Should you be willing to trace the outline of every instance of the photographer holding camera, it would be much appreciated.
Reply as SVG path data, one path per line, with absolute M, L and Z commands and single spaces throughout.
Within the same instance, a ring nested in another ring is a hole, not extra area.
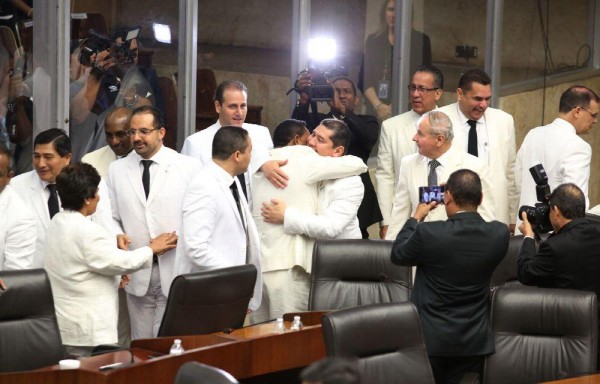
M 521 213 L 522 224 L 518 227 L 525 237 L 521 246 L 518 261 L 518 280 L 525 285 L 593 291 L 600 297 L 600 259 L 599 255 L 600 245 L 600 225 L 592 220 L 585 218 L 585 197 L 583 191 L 573 183 L 567 183 L 559 185 L 551 194 L 549 200 L 549 219 L 554 231 L 546 241 L 541 242 L 537 253 L 535 248 L 534 231 L 525 211 Z
M 300 73 L 294 88 L 299 91 L 300 96 L 297 105 L 292 114 L 292 118 L 305 121 L 310 132 L 318 126 L 322 120 L 330 118 L 344 121 L 352 133 L 347 154 L 359 157 L 366 164 L 372 149 L 378 139 L 379 131 L 379 126 L 376 119 L 372 116 L 355 114 L 354 110 L 359 102 L 355 85 L 348 77 L 340 76 L 328 82 L 333 90 L 328 94 L 332 97 L 327 102 L 331 111 L 327 114 L 318 113 L 315 101 L 310 98 L 311 88 L 316 85 L 323 88 L 326 84 L 320 84 L 319 78 L 326 78 L 323 74 L 315 73 L 315 70 L 308 70 Z M 363 238 L 368 238 L 367 227 L 382 220 L 381 213 L 373 184 L 367 171 L 360 176 L 366 191 L 358 212 L 359 225 Z M 308 112 L 312 103 L 312 113 Z M 328 92 L 318 92 L 326 94 Z

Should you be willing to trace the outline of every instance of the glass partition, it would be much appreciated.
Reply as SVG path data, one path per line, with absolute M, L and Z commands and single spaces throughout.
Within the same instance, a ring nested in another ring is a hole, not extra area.
M 4 3 L 0 11 L 0 144 L 10 149 L 13 156 L 14 170 L 18 173 L 23 173 L 32 169 L 32 157 L 31 146 L 34 120 L 33 111 L 33 93 L 34 89 L 33 76 L 35 69 L 33 51 L 33 1 L 15 1 Z
M 586 0 L 566 1 L 554 0 L 523 1 L 515 0 L 504 0 L 501 80 L 503 85 L 509 85 L 534 80 L 539 80 L 545 76 L 564 74 L 591 67 L 593 54 L 590 38 L 590 20 L 589 15 L 594 13 L 593 2 Z
M 242 0 L 229 0 L 225 8 L 221 2 L 209 0 L 198 0 L 198 71 L 196 99 L 196 130 L 208 127 L 217 120 L 213 99 L 215 87 L 224 80 L 240 80 L 248 87 L 248 108 L 246 122 L 264 125 L 273 130 L 278 123 L 289 117 L 289 102 L 286 93 L 293 85 L 290 79 L 293 1 L 259 0 L 250 2 Z
M 471 2 L 461 2 L 438 0 L 413 0 L 413 30 L 421 32 L 429 38 L 431 45 L 431 57 L 433 65 L 437 66 L 444 74 L 444 93 L 441 100 L 440 106 L 456 102 L 455 93 L 461 75 L 467 70 L 474 67 L 485 68 L 487 2 L 482 0 Z
M 87 153 L 107 145 L 104 126 L 108 113 L 116 108 L 132 109 L 144 105 L 155 105 L 161 112 L 167 131 L 164 144 L 175 149 L 177 129 L 177 98 L 178 44 L 179 12 L 178 2 L 145 1 L 142 8 L 137 0 L 101 1 L 84 1 L 72 1 L 71 16 L 69 91 L 70 119 L 69 131 L 73 147 L 73 160 L 77 161 Z

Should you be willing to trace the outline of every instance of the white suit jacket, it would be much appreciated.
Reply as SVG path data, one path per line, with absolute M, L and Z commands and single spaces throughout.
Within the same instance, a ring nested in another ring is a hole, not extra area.
M 40 179 L 35 170 L 17 176 L 11 180 L 11 185 L 17 193 L 34 212 L 37 236 L 36 249 L 33 260 L 32 268 L 43 268 L 44 264 L 44 259 L 46 236 L 46 232 L 50 223 L 50 217 L 47 202 L 49 197 L 49 193 L 46 189 L 47 184 Z M 101 179 L 99 186 L 99 192 L 100 200 L 97 207 L 96 213 L 90 216 L 91 220 L 101 225 L 108 231 L 116 235 L 118 232 L 118 224 L 112 219 L 110 198 L 106 183 Z
M 302 145 L 296 145 L 272 149 L 271 154 L 271 159 L 282 160 L 287 159 L 288 163 L 281 168 L 290 177 L 286 189 L 276 189 L 262 172 L 255 173 L 253 181 L 255 202 L 252 213 L 260 235 L 261 253 L 261 263 L 263 272 L 289 269 L 297 265 L 310 272 L 314 239 L 303 235 L 292 235 L 285 233 L 283 225 L 266 223 L 261 216 L 262 203 L 277 199 L 283 200 L 288 208 L 297 209 L 307 214 L 316 215 L 318 206 L 318 181 L 358 175 L 367 171 L 367 167 L 360 158 L 353 156 L 331 157 L 318 155 L 313 149 Z
M 32 268 L 33 259 L 35 251 L 37 234 L 36 230 L 35 217 L 30 207 L 26 205 L 9 184 L 5 188 L 0 194 L 0 271 L 5 270 L 9 270 L 28 269 Z
M 183 214 L 181 235 L 177 249 L 176 271 L 178 275 L 186 273 L 229 267 L 248 263 L 256 266 L 258 272 L 253 296 L 248 307 L 255 311 L 260 306 L 262 295 L 262 277 L 260 259 L 260 242 L 257 230 L 246 201 L 241 190 L 238 179 L 233 177 L 214 162 L 210 162 L 192 181 L 184 197 L 182 206 Z M 238 186 L 241 204 L 248 233 L 247 238 L 245 228 L 240 218 L 235 200 L 229 186 L 235 181 Z
M 383 218 L 382 225 L 389 225 L 392 208 L 400 166 L 400 162 L 403 157 L 417 152 L 416 144 L 412 139 L 416 132 L 416 125 L 420 115 L 411 110 L 407 112 L 388 119 L 382 122 L 377 159 L 377 166 L 375 174 L 377 189 L 377 196 L 380 208 Z
M 289 234 L 303 234 L 316 239 L 361 239 L 362 235 L 358 224 L 357 213 L 364 195 L 364 186 L 359 176 L 352 176 L 343 178 L 321 182 L 319 188 L 319 206 L 316 215 L 309 214 L 293 208 L 286 209 L 284 221 L 284 231 Z
M 589 144 L 577 135 L 574 127 L 566 121 L 557 117 L 551 124 L 535 128 L 528 132 L 518 153 L 515 167 L 517 186 L 520 196 L 519 206 L 526 205 L 533 206 L 537 201 L 535 183 L 528 169 L 541 163 L 546 171 L 549 185 L 552 191 L 562 183 L 574 183 L 583 191 L 586 197 L 586 207 L 589 207 L 588 188 L 592 150 Z
M 509 224 L 515 223 L 518 197 L 514 173 L 516 151 L 515 130 L 513 116 L 496 108 L 487 108 L 484 115 L 488 136 L 487 148 L 488 148 L 487 158 L 480 156 L 481 159 L 485 161 L 489 168 L 490 180 L 494 196 L 495 212 L 494 219 Z M 438 110 L 447 114 L 452 121 L 454 134 L 453 147 L 466 151 L 468 140 L 468 136 L 463 129 L 460 121 L 458 104 L 454 103 L 441 108 Z
M 159 168 L 154 173 L 151 169 L 150 192 L 147 200 L 142 183 L 142 169 L 140 163 L 142 159 L 137 153 L 131 152 L 127 157 L 114 161 L 109 168 L 109 187 L 111 196 L 113 200 L 113 217 L 121 223 L 124 231 L 131 239 L 130 249 L 135 249 L 148 244 L 151 239 L 165 232 L 174 232 L 181 233 L 181 213 L 183 196 L 194 174 L 198 172 L 201 166 L 197 160 L 181 155 L 169 148 L 162 146 L 152 159 L 158 163 L 151 166 Z M 172 250 L 159 257 L 161 287 L 163 294 L 167 297 L 172 280 L 176 277 L 174 267 L 176 250 Z M 136 296 L 145 296 L 150 282 L 151 269 L 144 269 L 131 275 L 131 281 L 125 288 L 127 292 Z
M 429 159 L 416 152 L 415 154 L 404 157 L 401 162 L 400 173 L 391 218 L 391 222 L 386 235 L 386 240 L 394 240 L 406 222 L 415 211 L 419 203 L 419 187 L 428 186 L 428 163 Z M 438 180 L 440 184 L 446 182 L 451 173 L 460 169 L 468 169 L 477 173 L 481 177 L 483 200 L 477 211 L 487 222 L 494 219 L 494 197 L 489 176 L 489 168 L 482 160 L 452 146 L 447 153 L 447 161 L 444 165 L 443 174 Z M 438 206 L 427 215 L 424 221 L 438 221 L 447 219 L 446 211 L 444 206 Z
M 268 128 L 259 125 L 244 123 L 242 127 L 247 130 L 252 143 L 251 159 L 248 170 L 244 173 L 249 205 L 252 207 L 252 176 L 266 161 L 270 160 L 269 152 L 273 147 L 272 140 Z M 222 127 L 218 119 L 217 122 L 209 127 L 186 138 L 181 153 L 200 160 L 204 167 L 212 162 L 212 144 L 215 133 Z
M 91 346 L 117 342 L 118 294 L 120 275 L 129 273 L 139 269 L 152 267 L 152 249 L 146 246 L 131 252 L 123 251 L 117 248 L 114 236 L 97 224 L 88 220 L 79 212 L 67 210 L 55 215 L 48 229 L 45 267 L 51 282 L 57 317 L 63 343 L 76 346 Z
M 95 167 L 102 178 L 106 180 L 108 177 L 108 171 L 110 163 L 111 163 L 117 159 L 117 157 L 110 147 L 108 145 L 92 152 L 88 153 L 82 157 L 81 161 L 85 163 L 89 164 Z

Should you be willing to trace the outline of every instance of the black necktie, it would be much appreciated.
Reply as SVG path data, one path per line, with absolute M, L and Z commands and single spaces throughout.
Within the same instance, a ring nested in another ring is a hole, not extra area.
M 469 124 L 470 128 L 468 138 L 468 153 L 474 156 L 478 156 L 478 150 L 477 133 L 476 129 L 477 121 L 473 120 L 468 120 L 467 123 Z
M 242 213 L 242 209 L 241 205 L 239 192 L 236 184 L 235 181 L 230 185 L 230 189 L 232 193 L 237 206 L 238 212 L 240 216 L 242 223 L 245 229 L 244 217 Z
M 244 228 L 246 240 L 246 264 L 248 264 L 249 257 L 250 253 L 250 241 L 249 237 L 248 230 L 244 221 L 244 215 L 243 217 L 239 192 L 235 181 L 230 185 L 230 189 L 232 193 L 237 206 L 238 212 L 240 216 L 242 224 Z M 243 181 L 243 176 L 242 179 Z
M 141 160 L 142 164 L 144 168 L 142 177 L 142 181 L 145 193 L 145 194 L 147 200 L 149 194 L 150 188 L 150 173 L 149 169 L 151 165 L 154 162 L 151 160 Z
M 237 175 L 238 178 L 243 192 L 246 199 L 248 199 L 248 195 L 247 195 L 245 179 L 244 173 Z
M 48 206 L 50 218 L 51 220 L 55 214 L 59 212 L 59 208 L 58 197 L 56 189 L 56 184 L 48 184 L 47 188 L 50 192 L 50 196 L 48 200 Z
M 428 184 L 429 186 L 433 186 L 437 185 L 438 182 L 436 168 L 441 164 L 436 160 L 434 159 L 429 162 L 430 172 L 429 170 L 428 179 Z

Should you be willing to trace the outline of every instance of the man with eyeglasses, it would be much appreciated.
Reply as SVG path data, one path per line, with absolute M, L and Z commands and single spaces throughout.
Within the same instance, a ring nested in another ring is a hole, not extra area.
M 329 102 L 330 112 L 326 114 L 315 112 L 316 106 L 310 114 L 311 100 L 308 95 L 307 91 L 312 81 L 312 74 L 309 72 L 300 74 L 296 86 L 300 91 L 300 97 L 292 115 L 293 119 L 305 121 L 311 134 L 318 127 L 323 120 L 332 118 L 343 121 L 351 131 L 352 136 L 346 154 L 360 157 L 366 165 L 372 149 L 378 139 L 379 129 L 376 117 L 368 115 L 357 115 L 354 111 L 360 100 L 357 95 L 355 85 L 350 78 L 343 76 L 335 78 L 331 82 L 334 92 L 333 99 Z M 364 188 L 364 197 L 359 208 L 358 217 L 361 234 L 363 238 L 368 238 L 367 228 L 371 225 L 382 221 L 382 216 L 374 187 L 368 171 L 360 175 Z
M 135 249 L 148 242 L 158 234 L 166 232 L 180 233 L 182 218 L 182 206 L 183 196 L 195 173 L 202 168 L 199 161 L 188 156 L 182 155 L 162 144 L 166 131 L 161 121 L 160 110 L 151 106 L 142 106 L 133 110 L 127 134 L 134 149 L 129 155 L 112 163 L 109 168 L 109 186 L 112 203 L 113 217 L 120 222 L 124 233 L 119 239 L 119 247 Z M 131 274 L 130 283 L 125 287 L 131 323 L 131 339 L 156 337 L 163 315 L 171 282 L 175 276 L 175 262 L 176 248 L 155 259 L 152 267 Z
M 107 145 L 95 151 L 89 153 L 84 156 L 81 161 L 89 164 L 95 167 L 103 179 L 107 179 L 109 165 L 114 161 L 129 154 L 133 148 L 129 137 L 127 133 L 131 116 L 131 109 L 123 107 L 119 107 L 112 110 L 108 115 L 105 121 L 104 128 Z
M 455 146 L 483 160 L 489 167 L 495 203 L 495 219 L 508 225 L 513 233 L 517 210 L 518 196 L 515 183 L 514 168 L 516 153 L 515 129 L 513 117 L 502 110 L 490 107 L 492 91 L 491 84 L 491 79 L 482 69 L 476 68 L 467 71 L 461 76 L 456 93 L 457 97 L 457 102 L 439 109 L 449 116 L 455 128 Z
M 377 158 L 377 167 L 375 175 L 377 186 L 377 196 L 383 219 L 380 223 L 380 238 L 385 238 L 389 224 L 396 187 L 400 170 L 400 161 L 403 157 L 417 152 L 417 148 L 413 139 L 417 129 L 416 125 L 419 118 L 425 113 L 437 108 L 436 104 L 442 95 L 443 81 L 443 73 L 433 65 L 422 65 L 416 70 L 408 87 L 411 106 L 411 110 L 383 121 L 382 125 Z
M 584 86 L 576 85 L 568 88 L 560 97 L 558 117 L 550 124 L 532 129 L 527 134 L 517 155 L 515 170 L 517 187 L 520 196 L 519 207 L 525 205 L 531 206 L 537 202 L 536 185 L 528 169 L 541 163 L 546 171 L 549 185 L 552 191 L 561 184 L 572 183 L 581 189 L 585 196 L 586 207 L 589 208 L 588 188 L 592 150 L 590 145 L 579 136 L 589 132 L 597 121 L 599 110 L 599 97 L 595 92 Z M 521 224 L 521 218 L 517 218 L 517 225 Z

